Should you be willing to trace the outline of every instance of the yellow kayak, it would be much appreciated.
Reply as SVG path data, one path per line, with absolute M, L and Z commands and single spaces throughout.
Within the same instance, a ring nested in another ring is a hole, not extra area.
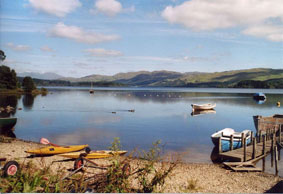
M 99 150 L 97 151 L 92 151 L 88 154 L 86 154 L 85 158 L 91 159 L 95 159 L 106 158 L 113 157 L 115 155 L 123 155 L 127 153 L 127 151 L 119 151 L 103 150 Z M 59 154 L 59 156 L 70 158 L 75 158 L 73 159 L 79 158 L 80 154 L 82 154 L 82 152 L 72 152 L 74 153 Z
M 60 147 L 50 146 L 38 149 L 30 150 L 26 151 L 27 153 L 41 155 L 46 155 L 61 154 L 66 153 L 79 151 L 87 147 L 89 145 L 74 145 L 70 146 L 58 146 Z

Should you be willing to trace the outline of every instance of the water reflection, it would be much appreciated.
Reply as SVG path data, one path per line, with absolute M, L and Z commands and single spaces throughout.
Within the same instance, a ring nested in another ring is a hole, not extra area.
M 206 114 L 216 114 L 216 111 L 212 109 L 213 110 L 195 110 L 191 112 L 191 116 L 196 116 Z
M 25 110 L 31 110 L 33 106 L 34 102 L 35 96 L 31 94 L 25 94 L 22 99 L 22 102 Z
M 18 100 L 20 97 L 21 96 L 10 95 L 6 96 L 4 95 L 0 95 L 0 110 L 1 108 L 0 114 L 0 118 L 3 118 L 12 116 L 16 114 L 17 108 Z
M 14 128 L 12 129 L 7 129 L 3 130 L 5 129 L 0 129 L 0 135 L 3 136 L 7 137 L 16 138 L 16 136 L 14 132 Z

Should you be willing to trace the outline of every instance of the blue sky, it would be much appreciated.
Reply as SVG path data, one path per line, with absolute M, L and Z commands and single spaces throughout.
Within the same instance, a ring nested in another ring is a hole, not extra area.
M 267 68 L 283 68 L 283 4 L 281 0 L 163 0 L 59 0 L 1 0 L 0 25 L 0 47 L 5 52 L 7 57 L 4 63 L 19 72 L 53 72 L 64 76 L 79 77 L 94 74 L 112 75 L 116 73 L 145 70 L 149 71 L 162 70 L 185 72 L 199 71 L 210 72 L 262 67 Z

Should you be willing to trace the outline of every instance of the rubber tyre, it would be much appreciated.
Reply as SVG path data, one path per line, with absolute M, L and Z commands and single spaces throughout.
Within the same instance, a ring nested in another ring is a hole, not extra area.
M 16 174 L 19 170 L 19 166 L 18 162 L 14 161 L 10 161 L 8 162 L 4 165 L 3 172 L 4 170 L 4 175 L 5 177 L 10 176 L 12 176 Z
M 74 163 L 74 170 L 76 170 L 82 166 L 83 166 L 83 159 L 79 157 L 79 158 L 76 159 Z

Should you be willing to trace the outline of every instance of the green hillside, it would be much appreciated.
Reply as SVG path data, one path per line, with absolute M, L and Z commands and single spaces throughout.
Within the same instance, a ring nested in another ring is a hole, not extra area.
M 273 88 L 271 87 L 279 88 L 283 88 L 281 83 L 281 79 L 283 79 L 283 69 L 253 68 L 255 69 L 238 70 L 219 72 L 208 73 L 198 72 L 191 72 L 183 73 L 168 71 L 156 71 L 152 72 L 144 71 L 124 73 L 120 73 L 112 76 L 92 75 L 80 78 L 74 79 L 66 79 L 66 81 L 70 81 L 74 84 L 79 82 L 82 83 L 92 82 L 95 83 L 101 82 L 105 83 L 110 82 L 119 85 L 127 86 L 154 87 L 254 87 Z

